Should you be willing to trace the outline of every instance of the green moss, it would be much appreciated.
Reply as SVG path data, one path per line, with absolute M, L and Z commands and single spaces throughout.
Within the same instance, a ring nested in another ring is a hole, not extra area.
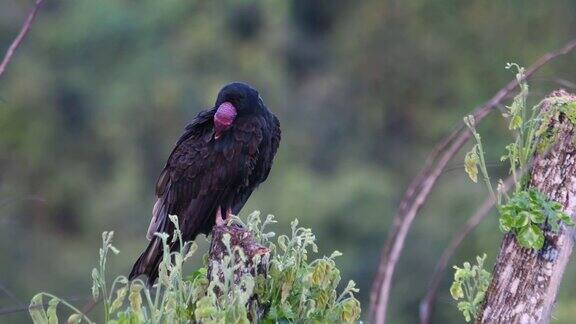
M 565 115 L 570 121 L 573 125 L 576 125 L 576 102 L 571 102 L 563 104 L 559 107 L 559 111 Z
M 542 154 L 546 152 L 555 142 L 558 134 L 558 128 L 548 127 L 549 123 L 549 120 L 542 125 L 546 125 L 545 129 L 541 135 L 540 135 L 536 150 L 538 154 Z
M 558 133 L 558 129 L 550 126 L 551 120 L 558 119 L 558 115 L 561 114 L 565 116 L 572 124 L 576 126 L 576 102 L 567 102 L 565 97 L 561 97 L 552 103 L 552 108 L 546 112 L 541 114 L 540 117 L 541 122 L 539 128 L 535 133 L 535 137 L 538 138 L 538 143 L 535 150 L 540 154 L 545 153 L 556 141 Z M 576 136 L 572 139 L 576 146 Z

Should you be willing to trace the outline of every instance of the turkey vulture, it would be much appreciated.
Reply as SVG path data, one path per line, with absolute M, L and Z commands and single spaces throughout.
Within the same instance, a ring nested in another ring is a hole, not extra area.
M 129 276 L 130 280 L 143 274 L 148 277 L 148 284 L 152 285 L 158 276 L 158 267 L 162 259 L 162 244 L 160 238 L 153 233 L 162 232 L 172 235 L 175 228 L 168 216 L 177 214 L 184 241 L 194 240 L 199 233 L 208 234 L 216 223 L 220 224 L 232 214 L 238 214 L 255 188 L 267 178 L 280 140 L 280 131 L 279 120 L 267 109 L 257 91 L 245 83 L 235 82 L 223 87 L 218 94 L 214 108 L 200 112 L 185 129 L 184 134 L 180 137 L 156 183 L 156 199 L 147 236 L 150 243 L 135 263 Z M 169 245 L 172 251 L 179 249 L 179 244 L 175 243 Z

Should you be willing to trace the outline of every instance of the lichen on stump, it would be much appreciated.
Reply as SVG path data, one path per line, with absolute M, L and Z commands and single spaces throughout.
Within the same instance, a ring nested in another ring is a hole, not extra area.
M 229 235 L 230 239 L 230 247 L 233 251 L 239 248 L 245 257 L 245 260 L 240 260 L 240 256 L 237 253 L 235 263 L 243 263 L 235 272 L 235 283 L 240 278 L 242 274 L 246 274 L 250 273 L 252 276 L 265 275 L 267 269 L 267 265 L 270 255 L 270 249 L 260 244 L 249 230 L 236 224 L 231 225 L 215 226 L 212 231 L 212 238 L 209 253 L 209 266 L 208 273 L 210 277 L 212 273 L 212 266 L 213 262 L 220 262 L 224 256 L 229 255 L 228 248 L 223 239 L 225 235 Z
M 505 235 L 494 269 L 492 282 L 487 292 L 483 310 L 478 317 L 478 323 L 547 323 L 550 319 L 552 310 L 562 277 L 572 251 L 575 232 L 574 228 L 562 225 L 558 233 L 554 233 L 548 226 L 544 226 L 545 241 L 542 249 L 538 251 L 521 247 L 511 233 Z M 574 219 L 576 212 L 576 151 L 573 118 L 568 118 L 567 112 L 561 110 L 545 121 L 554 136 L 553 141 L 534 156 L 530 173 L 529 185 L 536 188 L 547 197 L 562 204 L 564 211 Z M 543 105 L 544 112 L 550 111 L 560 102 L 576 102 L 576 97 L 562 90 L 552 92 Z

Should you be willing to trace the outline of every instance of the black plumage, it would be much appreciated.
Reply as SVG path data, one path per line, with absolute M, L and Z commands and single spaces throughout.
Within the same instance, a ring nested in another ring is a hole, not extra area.
M 153 284 L 158 276 L 158 267 L 162 257 L 162 245 L 159 238 L 154 236 L 154 232 L 163 232 L 172 235 L 174 228 L 167 215 L 178 215 L 179 225 L 185 241 L 193 240 L 199 233 L 208 234 L 216 222 L 216 215 L 238 214 L 255 188 L 267 178 L 280 141 L 280 127 L 278 119 L 267 109 L 257 91 L 246 84 L 237 82 L 226 85 L 219 93 L 214 108 L 200 112 L 186 128 L 184 133 L 179 139 L 158 179 L 156 186 L 156 201 L 147 237 L 151 242 L 135 263 L 129 277 L 131 279 L 143 274 L 147 276 L 149 285 Z M 169 247 L 173 250 L 179 249 L 179 244 L 173 244 Z

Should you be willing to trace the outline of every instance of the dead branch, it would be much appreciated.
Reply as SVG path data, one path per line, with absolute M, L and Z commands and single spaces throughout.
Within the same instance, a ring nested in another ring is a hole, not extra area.
M 453 132 L 441 141 L 433 150 L 429 156 L 424 167 L 412 182 L 406 191 L 396 214 L 392 228 L 381 254 L 379 266 L 371 289 L 369 321 L 377 324 L 385 323 L 393 274 L 404 245 L 407 233 L 419 210 L 426 201 L 429 194 L 447 164 L 468 140 L 471 135 L 463 123 L 459 123 Z M 487 102 L 472 112 L 477 122 L 479 122 L 498 106 L 500 102 L 518 86 L 517 80 L 512 80 Z M 525 78 L 529 78 L 539 69 L 551 61 L 574 50 L 576 46 L 576 38 L 558 50 L 545 54 L 526 70 Z
M 18 34 L 11 44 L 6 52 L 4 57 L 0 65 L 0 77 L 2 76 L 6 69 L 8 65 L 11 61 L 15 52 L 21 44 L 24 39 L 27 35 L 30 29 L 38 11 L 44 0 L 36 0 L 34 6 L 28 15 Z
M 492 281 L 486 293 L 486 300 L 483 310 L 478 317 L 480 323 L 549 323 L 553 307 L 563 274 L 571 255 L 574 242 L 573 238 L 576 231 L 573 227 L 568 228 L 562 225 L 558 233 L 554 233 L 547 224 L 542 227 L 545 239 L 543 248 L 538 251 L 521 247 L 512 233 L 507 234 L 504 239 L 494 268 Z M 573 217 L 576 213 L 576 146 L 574 142 L 575 127 L 570 119 L 562 114 L 552 118 L 548 126 L 555 129 L 555 142 L 550 149 L 545 152 L 536 154 L 530 174 L 530 186 L 536 188 L 549 198 L 563 205 L 564 212 Z M 576 97 L 563 91 L 555 91 L 550 97 L 561 97 L 576 103 Z M 542 109 L 551 109 L 552 103 L 546 102 Z

